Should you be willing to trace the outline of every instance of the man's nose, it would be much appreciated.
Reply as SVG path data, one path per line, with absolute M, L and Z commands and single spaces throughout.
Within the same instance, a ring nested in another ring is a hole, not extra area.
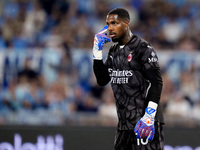
M 112 25 L 109 25 L 108 27 L 108 31 L 112 31 L 113 29 Z

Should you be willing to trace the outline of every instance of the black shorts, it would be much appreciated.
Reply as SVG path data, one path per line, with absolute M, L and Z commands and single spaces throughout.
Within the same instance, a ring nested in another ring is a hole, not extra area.
M 164 148 L 164 137 L 163 124 L 159 123 L 160 122 L 155 122 L 155 134 L 153 139 L 151 142 L 144 139 L 137 139 L 135 134 L 134 131 L 135 130 L 117 130 L 116 133 L 115 137 L 114 150 L 163 150 Z

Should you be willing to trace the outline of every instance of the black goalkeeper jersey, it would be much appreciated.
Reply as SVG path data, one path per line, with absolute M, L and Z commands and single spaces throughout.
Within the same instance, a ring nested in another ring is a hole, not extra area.
M 159 64 L 158 63 L 158 58 L 155 51 L 151 46 L 151 45 L 141 38 L 135 35 L 134 35 L 130 41 L 122 48 L 117 44 L 111 47 L 108 54 L 107 59 L 104 64 L 102 60 L 94 60 L 93 68 L 95 75 L 97 79 L 97 83 L 101 86 L 106 85 L 109 81 L 111 84 L 116 102 L 117 112 L 119 121 L 118 126 L 118 130 L 129 130 L 134 129 L 137 122 L 144 114 L 149 101 L 157 102 L 158 106 L 155 120 L 164 123 L 162 112 L 159 102 L 162 89 L 162 81 Z

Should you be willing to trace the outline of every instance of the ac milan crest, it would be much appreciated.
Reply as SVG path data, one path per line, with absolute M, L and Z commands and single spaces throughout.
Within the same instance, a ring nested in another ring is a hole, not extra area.
M 128 61 L 129 63 L 132 59 L 132 55 L 131 52 L 128 56 Z

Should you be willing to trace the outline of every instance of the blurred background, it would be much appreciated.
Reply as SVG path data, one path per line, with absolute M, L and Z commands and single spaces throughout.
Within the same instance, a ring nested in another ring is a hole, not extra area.
M 167 129 L 166 134 L 168 138 L 166 143 L 174 146 L 187 144 L 180 140 L 180 144 L 173 143 L 172 133 L 178 129 L 185 129 L 182 131 L 188 131 L 186 135 L 194 130 L 194 136 L 198 138 L 190 139 L 188 145 L 193 146 L 200 146 L 200 141 L 193 142 L 199 138 L 200 132 L 200 37 L 200 2 L 197 0 L 0 0 L 0 132 L 4 131 L 8 132 L 16 127 L 26 127 L 31 126 L 30 130 L 34 130 L 37 126 L 50 127 L 56 127 L 55 131 L 60 127 L 79 127 L 78 130 L 82 127 L 101 127 L 115 129 L 117 121 L 115 103 L 110 85 L 103 87 L 99 87 L 96 83 L 92 68 L 92 51 L 94 35 L 104 26 L 107 13 L 112 9 L 118 7 L 122 7 L 128 10 L 131 17 L 130 26 L 133 33 L 142 37 L 152 44 L 158 55 L 164 84 L 161 99 L 161 103 L 163 110 Z M 108 48 L 112 43 L 105 45 L 104 49 Z M 104 50 L 105 58 L 108 52 Z M 17 128 L 15 132 L 20 132 Z M 181 130 L 179 136 L 182 137 Z M 2 142 L 2 137 L 0 137 L 0 142 Z M 13 136 L 14 132 L 9 135 Z M 11 127 L 8 129 L 4 127 Z

